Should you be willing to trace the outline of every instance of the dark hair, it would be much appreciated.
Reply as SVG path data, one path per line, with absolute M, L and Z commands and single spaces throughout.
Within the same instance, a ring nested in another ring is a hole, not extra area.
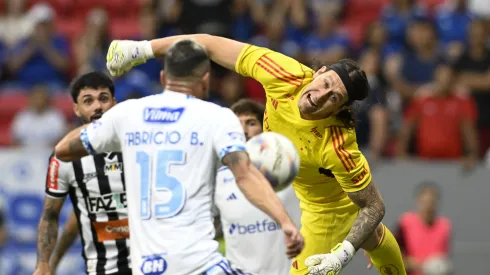
M 164 64 L 167 76 L 180 78 L 201 76 L 210 70 L 210 61 L 206 50 L 196 42 L 192 40 L 181 40 L 169 48 L 164 59 Z
M 417 186 L 415 190 L 414 196 L 417 197 L 421 194 L 427 190 L 432 190 L 435 194 L 438 199 L 440 199 L 440 188 L 438 184 L 432 181 L 424 181 Z
M 340 111 L 336 116 L 343 123 L 346 128 L 350 129 L 354 129 L 356 125 L 356 118 L 355 114 L 353 110 L 353 104 L 357 102 L 366 99 L 369 95 L 370 88 L 368 80 L 365 72 L 358 66 L 356 62 L 350 59 L 343 59 L 334 64 L 347 73 L 350 81 L 355 89 L 348 91 L 348 100 L 346 104 L 341 107 L 348 106 L 345 110 Z M 329 70 L 329 66 L 320 64 L 321 65 L 314 65 L 315 69 L 319 69 L 323 66 L 327 66 L 327 71 Z
M 79 77 L 74 80 L 71 85 L 71 95 L 74 103 L 78 103 L 78 97 L 81 91 L 82 90 L 88 88 L 93 89 L 106 88 L 110 90 L 112 96 L 114 97 L 115 91 L 114 84 L 112 80 L 105 74 L 101 72 L 90 72 Z
M 230 109 L 237 115 L 241 115 L 246 114 L 254 115 L 259 121 L 262 125 L 263 121 L 264 113 L 265 109 L 263 105 L 253 100 L 249 99 L 241 99 L 232 105 Z

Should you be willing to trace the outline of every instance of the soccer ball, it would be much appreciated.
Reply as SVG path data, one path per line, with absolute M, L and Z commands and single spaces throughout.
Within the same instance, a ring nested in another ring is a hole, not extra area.
M 438 257 L 432 257 L 424 262 L 423 267 L 422 265 L 423 273 L 425 275 L 450 275 L 452 272 L 452 266 L 450 261 L 446 258 L 437 256 Z
M 300 161 L 298 153 L 292 142 L 284 136 L 280 134 L 272 132 L 265 132 L 251 138 L 246 144 L 247 150 L 252 163 L 261 171 L 271 184 L 275 191 L 279 191 L 289 186 L 298 174 Z

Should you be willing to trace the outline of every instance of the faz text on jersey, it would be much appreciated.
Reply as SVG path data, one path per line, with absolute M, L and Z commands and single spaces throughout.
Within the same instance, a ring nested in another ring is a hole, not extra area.
M 86 199 L 86 203 L 89 213 L 93 214 L 113 212 L 116 212 L 127 208 L 127 202 L 126 193 L 112 193 L 99 196 L 93 196 L 85 198 Z

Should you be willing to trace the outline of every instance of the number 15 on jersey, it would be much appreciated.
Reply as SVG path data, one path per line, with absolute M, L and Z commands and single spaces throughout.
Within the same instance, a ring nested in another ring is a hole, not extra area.
M 180 213 L 184 206 L 186 201 L 186 192 L 184 187 L 178 179 L 170 175 L 169 170 L 172 165 L 183 165 L 186 163 L 185 152 L 181 150 L 159 150 L 152 156 L 146 152 L 142 151 L 136 152 L 136 161 L 140 168 L 140 190 L 141 194 L 140 199 L 140 215 L 142 219 L 149 219 L 153 216 L 158 219 L 163 219 L 172 217 Z M 159 192 L 167 192 L 170 198 L 167 202 L 152 202 L 152 195 L 157 195 Z

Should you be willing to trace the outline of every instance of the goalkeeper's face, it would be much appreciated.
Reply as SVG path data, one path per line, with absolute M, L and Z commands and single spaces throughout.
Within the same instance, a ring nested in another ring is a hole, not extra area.
M 88 123 L 101 118 L 104 113 L 113 107 L 116 103 L 115 99 L 108 88 L 101 88 L 97 89 L 88 88 L 81 90 L 78 96 L 78 101 L 74 105 L 74 110 L 77 116 L 81 118 L 84 123 Z
M 321 119 L 326 118 L 339 112 L 347 101 L 347 93 L 346 89 L 337 73 L 331 70 L 325 72 L 317 71 L 312 82 L 306 86 L 298 102 L 298 106 L 302 116 L 307 119 Z

